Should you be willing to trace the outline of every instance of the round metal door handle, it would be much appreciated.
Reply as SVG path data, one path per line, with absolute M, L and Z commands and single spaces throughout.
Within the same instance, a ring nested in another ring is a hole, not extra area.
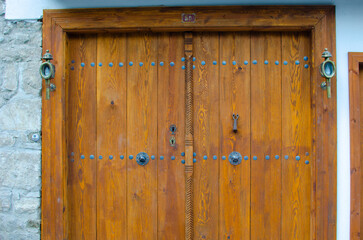
M 148 154 L 144 152 L 139 152 L 141 153 L 138 153 L 136 157 L 136 161 L 139 165 L 143 166 L 145 165 L 149 162 L 149 158 Z
M 232 152 L 229 156 L 229 162 L 233 165 L 239 165 L 241 163 L 242 159 L 242 155 L 238 152 L 234 152 L 236 151 Z

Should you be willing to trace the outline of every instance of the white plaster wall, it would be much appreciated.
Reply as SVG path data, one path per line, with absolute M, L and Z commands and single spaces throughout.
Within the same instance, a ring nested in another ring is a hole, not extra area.
M 336 5 L 336 22 L 337 44 L 337 77 L 338 81 L 337 85 L 338 123 L 338 181 L 337 186 L 338 190 L 337 205 L 337 240 L 344 240 L 349 239 L 350 203 L 350 175 L 349 132 L 349 100 L 348 77 L 348 51 L 363 52 L 363 28 L 361 27 L 363 22 L 363 0 L 253 0 L 229 0 L 225 1 L 221 0 L 178 0 L 174 1 L 160 0 L 106 0 L 102 1 L 94 0 L 80 0 L 78 1 L 70 0 L 6 0 L 6 19 L 35 19 L 41 17 L 43 9 L 72 8 L 114 7 L 149 6 L 158 6 L 209 5 L 260 5 L 264 4 L 273 5 L 292 4 L 296 5 L 323 4 L 332 4 Z

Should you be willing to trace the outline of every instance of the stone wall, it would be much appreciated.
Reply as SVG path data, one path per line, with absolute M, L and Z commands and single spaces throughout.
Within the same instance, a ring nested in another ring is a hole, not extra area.
M 41 80 L 38 73 L 41 55 L 41 49 L 42 23 L 35 21 L 11 21 L 5 20 L 5 0 L 0 0 L 0 51 L 1 55 L 0 62 L 0 240 L 25 240 L 40 239 L 40 201 L 41 179 L 41 141 L 34 142 L 28 137 L 35 133 L 40 133 L 41 125 Z

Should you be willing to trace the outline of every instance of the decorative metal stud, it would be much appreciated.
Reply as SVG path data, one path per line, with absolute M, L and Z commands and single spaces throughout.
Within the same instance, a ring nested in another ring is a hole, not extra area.
M 85 159 L 85 156 L 83 155 L 81 155 L 81 159 Z
M 279 155 L 275 155 L 275 159 L 279 159 Z
M 217 61 L 213 61 L 213 65 L 217 65 Z
M 305 60 L 303 61 L 308 61 L 308 57 L 306 56 L 305 55 L 303 59 Z
M 85 65 L 86 64 L 82 62 L 81 65 L 81 67 L 84 67 Z
M 193 65 L 193 69 L 195 69 L 195 65 Z
M 74 70 L 74 69 L 73 65 L 70 69 L 73 70 Z
M 122 155 L 121 154 L 120 159 L 124 159 L 124 155 Z
M 185 160 L 181 160 L 181 163 L 184 164 L 185 164 Z
M 247 65 L 248 65 L 248 61 L 244 61 L 244 64 Z
M 305 155 L 308 156 L 309 156 L 309 152 L 306 152 Z
M 286 61 L 284 61 L 283 64 L 286 65 L 289 63 Z
M 98 64 L 101 68 L 103 64 L 101 62 Z
M 185 57 L 182 57 L 181 60 L 183 63 L 185 61 Z
M 99 155 L 99 159 L 103 159 L 103 156 L 101 155 Z
M 307 64 L 304 65 L 305 68 L 309 68 L 309 65 Z
M 201 65 L 205 65 L 206 63 L 207 62 L 203 61 L 202 60 Z
M 143 64 L 141 61 L 139 64 L 140 67 L 144 65 Z
M 164 156 L 160 156 L 160 160 L 164 160 Z
M 160 62 L 160 66 L 163 66 L 164 64 L 164 62 Z
M 90 67 L 94 67 L 95 65 L 95 63 L 93 61 L 90 65 L 92 66 Z
M 266 160 L 269 160 L 270 158 L 269 154 L 268 156 L 267 154 L 265 157 Z
M 183 152 L 182 151 L 181 156 L 185 156 L 185 152 Z
M 300 160 L 300 156 L 296 156 L 296 160 L 299 161 Z
M 208 158 L 207 155 L 204 155 L 203 158 L 205 160 L 209 159 Z
M 195 59 L 197 58 L 193 57 L 193 61 L 197 60 Z
M 151 159 L 154 160 L 155 158 L 154 154 L 153 156 L 152 154 Z
M 72 60 L 71 63 L 75 63 L 75 60 Z
M 133 155 L 129 155 L 129 159 L 133 159 Z
M 113 63 L 111 61 L 109 64 L 109 67 L 113 67 Z
M 222 156 L 222 160 L 226 160 L 226 156 Z
M 275 61 L 275 65 L 279 65 L 279 61 Z
M 284 157 L 287 161 L 289 157 L 290 156 L 286 155 Z
M 239 152 L 233 151 L 229 156 L 229 161 L 232 165 L 236 165 L 240 164 L 242 160 L 242 156 Z
M 253 62 L 253 64 L 257 64 L 257 60 L 253 60 L 252 64 Z
M 185 68 L 184 64 L 181 68 L 184 70 Z
M 268 64 L 268 60 L 265 60 L 264 63 L 265 64 L 267 65 Z
M 306 159 L 305 164 L 309 164 L 309 161 L 307 160 Z
M 232 64 L 235 65 L 237 64 L 236 61 L 233 61 Z
M 253 156 L 253 160 L 257 160 L 257 156 Z
M 155 62 L 153 62 L 152 61 L 151 66 L 155 66 Z
M 299 65 L 300 63 L 297 59 L 295 62 L 296 65 Z
M 196 163 L 197 161 L 195 157 L 193 160 L 193 163 Z
M 73 151 L 71 154 L 71 156 L 74 156 L 75 155 Z
M 213 160 L 217 160 L 217 156 L 215 154 L 213 157 Z
M 136 161 L 139 165 L 143 166 L 145 165 L 149 162 L 149 158 L 148 154 L 144 152 L 139 152 L 141 153 L 138 153 L 136 157 Z
M 129 62 L 129 66 L 133 66 L 133 62 Z
M 226 65 L 226 61 L 222 61 L 222 64 L 225 65 Z
M 193 156 L 196 157 L 196 153 L 194 152 L 193 151 Z
M 90 159 L 94 159 L 94 155 L 90 155 Z
M 170 62 L 170 66 L 174 67 L 173 66 L 176 64 L 174 62 Z
M 109 159 L 112 160 L 113 158 L 112 154 L 111 156 L 110 154 Z
M 171 156 L 171 160 L 175 160 L 175 156 Z
M 119 64 L 119 67 L 123 67 L 124 65 L 121 61 Z

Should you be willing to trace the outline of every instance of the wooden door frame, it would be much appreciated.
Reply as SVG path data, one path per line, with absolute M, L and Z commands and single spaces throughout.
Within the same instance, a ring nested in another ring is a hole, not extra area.
M 360 206 L 361 202 L 361 181 L 362 177 L 361 166 L 361 158 L 360 154 L 361 146 L 360 136 L 361 132 L 360 127 L 360 112 L 361 108 L 360 103 L 360 75 L 359 77 L 360 69 L 359 64 L 362 63 L 363 64 L 363 52 L 348 52 L 349 82 L 349 99 L 350 121 L 350 162 L 351 184 L 351 190 L 350 197 L 351 195 L 350 206 L 350 235 L 351 239 L 360 239 L 361 225 Z
M 43 54 L 47 48 L 53 54 L 56 70 L 55 79 L 51 81 L 56 85 L 56 91 L 52 92 L 50 100 L 45 100 L 45 86 L 43 80 L 42 129 L 42 192 L 41 233 L 42 239 L 65 239 L 67 228 L 67 194 L 66 187 L 67 181 L 66 120 L 66 83 L 68 68 L 66 64 L 67 33 L 74 32 L 120 32 L 145 31 L 161 32 L 166 31 L 291 31 L 310 31 L 312 35 L 311 100 L 313 119 L 313 156 L 316 160 L 312 167 L 312 186 L 311 239 L 336 239 L 336 201 L 337 133 L 336 96 L 336 78 L 332 78 L 332 98 L 328 100 L 326 92 L 320 88 L 320 84 L 323 80 L 319 72 L 319 66 L 322 61 L 321 55 L 326 47 L 331 52 L 334 60 L 336 55 L 335 14 L 335 6 L 227 6 L 214 6 L 212 7 L 162 7 L 140 8 L 96 9 L 44 10 L 43 29 Z M 181 13 L 196 13 L 196 19 L 195 23 L 182 23 L 181 18 Z

